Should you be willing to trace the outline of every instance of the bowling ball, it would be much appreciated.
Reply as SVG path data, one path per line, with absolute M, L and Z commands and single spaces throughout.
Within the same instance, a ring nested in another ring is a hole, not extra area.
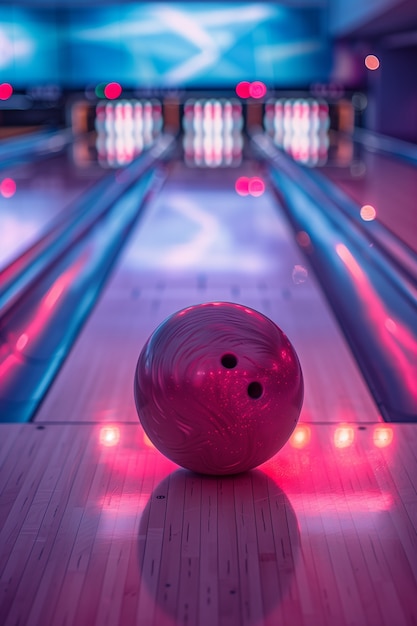
M 145 344 L 138 359 L 134 382 L 135 402 L 140 421 L 148 437 L 158 450 L 180 466 L 199 473 L 217 475 L 236 474 L 253 468 L 269 459 L 286 443 L 297 423 L 303 400 L 303 377 L 297 354 L 283 331 L 264 315 L 245 306 L 226 302 L 211 302 L 188 307 L 173 314 L 157 327 Z

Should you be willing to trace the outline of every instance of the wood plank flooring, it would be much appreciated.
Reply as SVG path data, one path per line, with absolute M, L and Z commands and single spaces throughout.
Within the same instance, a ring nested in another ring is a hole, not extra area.
M 91 626 L 95 625 L 198 626 L 282 625 L 287 626 L 410 626 L 417 623 L 417 425 L 356 424 L 336 425 L 301 424 L 286 446 L 259 469 L 232 478 L 202 477 L 177 467 L 149 445 L 139 424 L 34 425 L 1 425 L 0 430 L 0 624 L 5 625 Z

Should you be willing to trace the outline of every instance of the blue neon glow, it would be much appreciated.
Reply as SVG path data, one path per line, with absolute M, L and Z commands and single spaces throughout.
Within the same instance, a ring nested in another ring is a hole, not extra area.
M 297 86 L 328 79 L 331 71 L 331 47 L 322 27 L 322 10 L 318 8 L 293 8 L 265 3 L 162 3 L 158 2 L 84 8 L 38 9 L 14 9 L 0 8 L 0 52 L 5 51 L 0 62 L 0 77 L 12 74 L 10 82 L 25 84 L 48 80 L 71 88 L 102 81 L 118 80 L 126 87 L 233 86 L 240 80 L 261 80 L 271 85 Z
M 27 9 L 23 7 L 0 6 L 0 82 L 10 82 L 15 87 L 24 87 L 42 83 L 61 83 L 62 77 L 62 69 L 61 65 L 63 58 L 60 50 L 60 46 L 63 39 L 60 25 L 57 21 L 54 12 L 47 9 L 43 10 Z

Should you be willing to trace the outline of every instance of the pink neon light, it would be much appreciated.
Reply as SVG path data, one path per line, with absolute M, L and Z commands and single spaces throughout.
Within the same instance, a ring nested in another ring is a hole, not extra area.
M 120 439 L 120 431 L 119 427 L 115 426 L 105 426 L 100 429 L 100 444 L 106 447 L 111 447 L 115 446 L 119 443 Z
M 245 176 L 244 176 L 237 178 L 235 185 L 235 189 L 238 194 L 242 196 L 245 196 L 249 195 L 249 178 Z
M 120 96 L 122 92 L 122 88 L 120 84 L 116 82 L 110 82 L 112 83 L 108 83 L 104 89 L 104 95 L 109 99 L 116 99 Z
M 371 205 L 367 204 L 362 206 L 360 210 L 360 214 L 361 218 L 365 221 L 372 221 L 375 219 L 376 215 L 376 211 L 374 207 Z
M 289 444 L 294 448 L 301 449 L 308 445 L 311 439 L 311 429 L 308 425 L 304 424 L 299 424 L 295 429 L 289 440 Z
M 262 178 L 257 176 L 253 177 L 242 176 L 237 179 L 235 183 L 235 189 L 238 194 L 242 196 L 250 195 L 254 197 L 259 197 L 264 193 L 265 189 L 265 184 Z
M 393 427 L 389 426 L 378 426 L 374 428 L 373 437 L 373 442 L 375 446 L 380 448 L 387 447 L 392 444 L 394 435 Z
M 368 69 L 373 71 L 379 68 L 380 64 L 380 62 L 377 56 L 372 54 L 370 54 L 365 57 L 364 63 L 367 68 Z
M 258 177 L 252 177 L 249 181 L 248 188 L 249 194 L 255 197 L 259 197 L 260 196 L 264 193 L 265 189 L 265 184 L 262 178 Z
M 16 191 L 16 185 L 15 181 L 11 178 L 5 178 L 0 184 L 0 193 L 3 197 L 8 198 L 12 197 L 15 193 Z
M 10 98 L 12 96 L 13 92 L 13 87 L 8 83 L 1 83 L 0 86 L 0 100 L 6 100 Z
M 20 334 L 14 345 L 10 346 L 9 350 L 0 357 L 0 377 L 12 376 L 14 370 L 21 362 L 21 353 L 24 348 L 39 337 L 40 334 L 45 331 L 56 307 L 62 293 L 69 288 L 76 274 L 78 273 L 81 261 L 72 267 L 59 277 L 41 301 L 38 308 L 30 321 Z M 18 354 L 12 351 L 16 350 Z
M 264 97 L 267 91 L 266 85 L 261 81 L 255 81 L 250 84 L 249 90 L 249 94 L 252 98 L 256 99 L 260 99 Z
M 353 427 L 349 426 L 342 425 L 337 427 L 334 434 L 334 444 L 336 448 L 344 448 L 349 447 L 353 444 L 355 435 Z
M 416 341 L 406 327 L 393 320 L 370 283 L 366 275 L 347 247 L 340 242 L 336 247 L 336 252 L 348 269 L 354 281 L 362 302 L 375 329 L 378 333 L 380 341 L 390 353 L 392 358 L 401 374 L 403 381 L 413 395 L 417 396 L 417 382 L 415 370 L 411 367 L 404 350 L 416 355 L 417 351 Z
M 250 96 L 250 91 L 251 83 L 247 81 L 240 81 L 236 87 L 236 93 L 239 97 L 243 99 L 251 97 Z

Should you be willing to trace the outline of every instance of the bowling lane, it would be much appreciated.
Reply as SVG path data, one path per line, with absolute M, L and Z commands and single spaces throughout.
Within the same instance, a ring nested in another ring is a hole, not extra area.
M 354 142 L 348 137 L 338 136 L 334 141 L 329 164 L 318 171 L 324 175 L 333 182 L 358 204 L 358 212 L 363 205 L 371 205 L 375 210 L 377 219 L 405 242 L 412 249 L 417 253 L 417 213 L 415 209 L 415 199 L 417 195 L 417 166 L 411 162 L 374 151 L 360 144 Z
M 47 159 L 18 164 L 2 171 L 0 177 L 0 271 L 19 254 L 36 241 L 45 229 L 63 212 L 71 210 L 71 204 L 95 182 L 108 173 L 94 162 L 81 168 L 74 160 L 71 145 L 66 151 L 53 154 Z
M 138 422 L 133 397 L 133 376 L 138 355 L 146 339 L 158 324 L 174 311 L 190 305 L 213 300 L 233 301 L 258 309 L 276 322 L 287 334 L 298 352 L 305 377 L 305 399 L 301 420 L 307 422 L 376 422 L 381 418 L 310 268 L 295 243 L 290 229 L 270 190 L 256 197 L 239 195 L 234 191 L 237 177 L 263 175 L 256 163 L 248 162 L 238 169 L 187 169 L 180 163 L 172 164 L 170 174 L 163 190 L 148 207 L 143 218 L 135 229 L 97 306 L 84 328 L 36 416 L 36 422 Z

